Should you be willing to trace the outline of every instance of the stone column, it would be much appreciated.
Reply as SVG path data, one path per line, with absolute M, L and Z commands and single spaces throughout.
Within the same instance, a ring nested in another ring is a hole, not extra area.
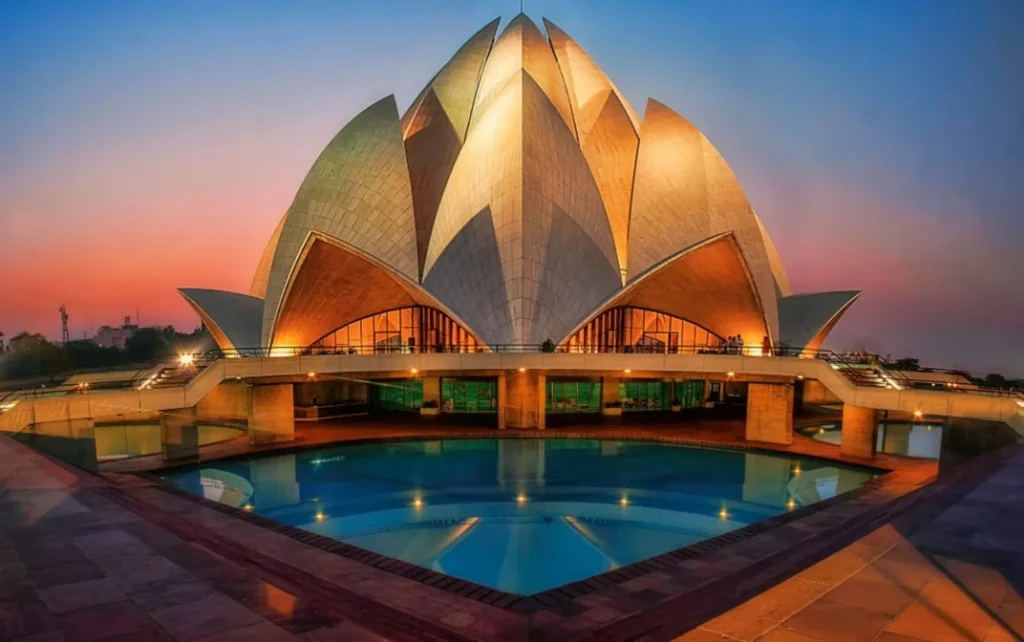
M 619 385 L 620 381 L 618 377 L 602 377 L 601 384 L 601 407 L 604 408 L 607 403 L 617 401 L 619 400 Z
M 546 376 L 536 371 L 529 370 L 525 372 L 511 371 L 504 375 L 506 392 L 504 396 L 506 400 L 504 404 L 499 400 L 499 408 L 499 412 L 504 407 L 505 425 L 510 428 L 545 430 L 545 408 Z M 499 399 L 501 397 L 501 383 L 499 378 Z
M 293 384 L 273 384 L 275 385 L 253 386 L 250 391 L 250 400 L 248 416 L 248 425 L 250 444 L 256 444 L 289 441 L 294 440 L 294 399 Z
M 441 396 L 441 384 L 440 377 L 423 377 L 423 402 L 425 406 L 429 400 L 436 403 L 436 407 L 440 408 Z
M 220 421 L 245 421 L 247 418 L 249 402 L 249 387 L 245 382 L 226 381 L 217 385 L 204 396 L 196 405 L 196 416 L 202 419 Z
M 873 409 L 861 408 L 844 404 L 841 429 L 841 454 L 861 458 L 873 458 L 876 453 L 876 446 L 878 423 L 877 411 Z
M 498 430 L 505 430 L 507 426 L 506 412 L 507 414 L 507 398 L 508 392 L 507 377 L 504 373 L 500 373 L 497 378 L 498 412 Z
M 196 417 L 196 407 L 186 409 L 180 409 L 160 412 L 161 447 L 163 460 L 189 459 L 198 457 L 199 449 L 198 423 Z
M 746 440 L 788 445 L 792 443 L 793 429 L 794 392 L 792 384 L 750 383 L 748 389 L 746 427 Z

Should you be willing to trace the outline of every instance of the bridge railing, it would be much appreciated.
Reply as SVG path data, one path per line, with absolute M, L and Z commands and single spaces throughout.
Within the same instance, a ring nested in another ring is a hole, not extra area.
M 109 382 L 34 387 L 0 393 L 0 402 L 72 394 L 87 394 L 94 391 L 152 387 L 154 373 L 172 371 L 174 384 L 186 385 L 207 368 L 223 359 L 313 356 L 347 356 L 391 354 L 471 354 L 480 353 L 525 354 L 541 353 L 564 354 L 669 354 L 789 357 L 824 361 L 857 387 L 879 387 L 896 389 L 939 390 L 1015 398 L 1024 409 L 1024 390 L 980 385 L 973 383 L 943 383 L 928 379 L 915 379 L 899 371 L 879 356 L 866 353 L 839 353 L 829 350 L 805 350 L 786 347 L 774 347 L 766 351 L 760 346 L 718 345 L 672 345 L 661 343 L 645 345 L 573 344 L 557 345 L 547 342 L 543 344 L 502 344 L 483 347 L 440 345 L 412 345 L 378 344 L 334 346 L 315 345 L 303 348 L 283 348 L 244 347 L 229 350 L 216 348 L 197 355 L 184 355 L 154 360 L 129 380 Z M 965 373 L 928 368 L 927 372 Z

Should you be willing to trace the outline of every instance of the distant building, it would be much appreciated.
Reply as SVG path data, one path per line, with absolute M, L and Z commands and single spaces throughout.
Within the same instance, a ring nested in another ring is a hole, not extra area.
M 131 317 L 125 317 L 124 322 L 121 327 L 101 326 L 93 339 L 96 344 L 102 347 L 124 349 L 129 338 L 133 336 L 138 329 L 137 325 L 131 323 Z

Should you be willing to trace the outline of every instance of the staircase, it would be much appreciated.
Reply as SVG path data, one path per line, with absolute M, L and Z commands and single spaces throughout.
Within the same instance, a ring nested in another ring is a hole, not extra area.
M 909 384 L 904 376 L 879 364 L 869 363 L 851 363 L 834 354 L 823 355 L 830 366 L 857 386 L 886 389 L 902 390 L 908 388 Z
M 194 368 L 188 367 L 182 367 L 178 365 L 172 365 L 159 368 L 148 377 L 142 381 L 139 390 L 167 388 L 183 386 L 195 376 L 196 372 Z

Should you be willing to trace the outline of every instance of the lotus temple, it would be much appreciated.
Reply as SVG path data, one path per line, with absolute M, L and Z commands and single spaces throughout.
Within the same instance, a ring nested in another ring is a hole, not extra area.
M 404 110 L 389 95 L 350 118 L 315 160 L 266 244 L 247 293 L 215 289 L 215 279 L 179 290 L 216 342 L 126 373 L 79 373 L 58 386 L 0 392 L 0 606 L 0 639 L 353 640 L 686 640 L 692 642 L 942 642 L 1017 639 L 1024 630 L 1024 575 L 1013 501 L 1021 495 L 1024 392 L 983 387 L 963 372 L 935 368 L 906 371 L 877 356 L 824 349 L 825 339 L 861 294 L 856 291 L 794 293 L 772 238 L 709 135 L 654 98 L 638 112 L 581 46 L 557 25 L 518 15 L 502 27 L 498 18 L 471 35 Z

